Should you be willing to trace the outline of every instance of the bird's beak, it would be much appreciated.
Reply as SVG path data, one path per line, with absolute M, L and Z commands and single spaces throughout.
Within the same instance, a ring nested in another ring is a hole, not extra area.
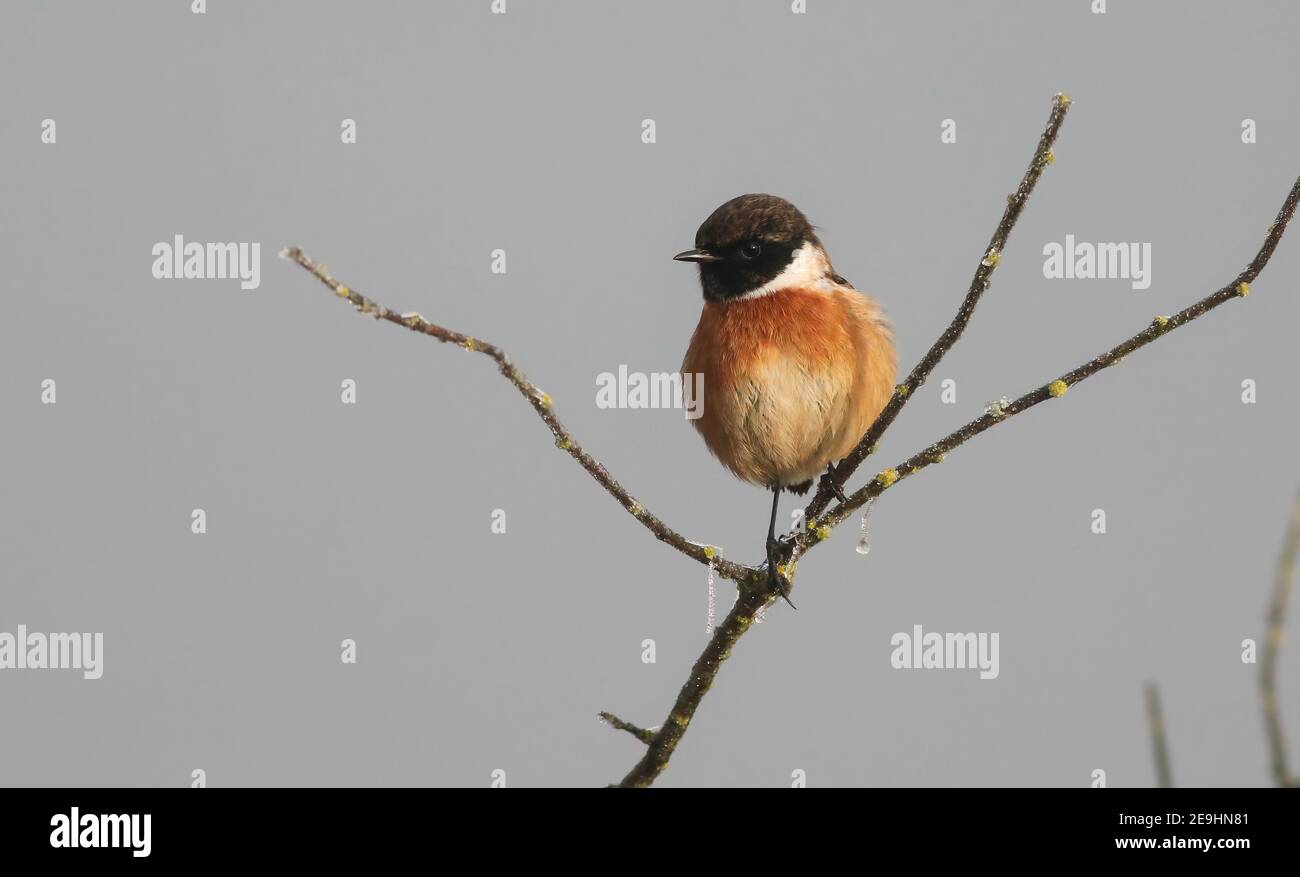
M 715 255 L 704 249 L 692 249 L 679 253 L 672 258 L 677 261 L 704 263 L 720 261 L 721 257 Z

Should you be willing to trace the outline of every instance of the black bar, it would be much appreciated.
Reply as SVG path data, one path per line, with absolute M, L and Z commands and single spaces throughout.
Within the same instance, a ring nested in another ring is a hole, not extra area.
M 0 847 L 7 856 L 89 864 L 149 860 L 181 864 L 277 861 L 339 863 L 396 861 L 423 853 L 503 856 L 570 847 L 582 858 L 605 846 L 634 842 L 641 863 L 682 852 L 683 844 L 699 843 L 702 856 L 718 844 L 750 843 L 760 859 L 766 846 L 796 844 L 810 853 L 852 848 L 872 861 L 887 854 L 923 855 L 927 863 L 938 857 L 1046 854 L 1182 859 L 1194 855 L 1222 864 L 1248 853 L 1287 854 L 1293 849 L 1298 797 L 1279 789 L 901 789 L 813 790 L 776 802 L 761 792 L 717 791 L 702 795 L 662 789 L 638 794 L 604 790 L 368 789 L 9 789 L 0 792 Z M 103 816 L 141 816 L 117 847 L 89 849 L 79 843 L 106 828 L 105 841 L 128 822 Z M 82 832 L 74 849 L 60 825 L 71 822 L 74 806 Z M 148 814 L 148 856 L 135 856 L 139 848 Z

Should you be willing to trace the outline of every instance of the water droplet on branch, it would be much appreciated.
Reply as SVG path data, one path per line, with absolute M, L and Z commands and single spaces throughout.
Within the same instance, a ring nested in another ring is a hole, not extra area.
M 985 414 L 990 415 L 996 418 L 1000 418 L 1006 415 L 1006 409 L 1010 404 L 1010 400 L 1005 396 L 989 402 L 985 407 Z

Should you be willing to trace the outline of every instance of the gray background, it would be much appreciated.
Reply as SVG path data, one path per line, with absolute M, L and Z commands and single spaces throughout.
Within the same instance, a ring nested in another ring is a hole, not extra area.
M 383 303 L 499 343 L 550 394 L 573 433 L 645 504 L 687 535 L 757 562 L 768 508 L 764 494 L 724 473 L 677 411 L 597 410 L 594 377 L 605 370 L 676 370 L 701 306 L 694 270 L 670 261 L 716 204 L 746 190 L 785 194 L 813 217 L 840 271 L 886 303 L 908 368 L 949 320 L 1060 89 L 1076 99 L 1056 153 L 970 328 L 882 443 L 883 467 L 979 413 L 987 399 L 1036 386 L 1227 281 L 1250 259 L 1299 167 L 1295 3 L 1114 3 L 1106 16 L 1075 3 L 809 3 L 808 15 L 791 15 L 788 2 L 528 2 L 391 3 L 211 2 L 204 17 L 180 3 L 5 3 L 0 38 L 3 455 L 0 459 L 0 630 L 103 631 L 106 673 L 1 672 L 0 784 L 187 785 L 196 767 L 215 785 L 486 785 L 499 767 L 511 786 L 603 784 L 623 776 L 641 746 L 595 721 L 600 708 L 649 726 L 661 722 L 705 639 L 706 570 L 656 542 L 554 446 L 543 425 L 486 360 L 359 317 L 274 252 L 295 243 Z M 1300 467 L 1295 334 L 1300 240 L 1293 231 L 1246 302 L 1231 304 L 1070 392 L 973 441 L 876 504 L 871 555 L 857 556 L 853 521 L 801 564 L 797 614 L 780 605 L 738 647 L 661 782 L 665 785 L 785 785 L 802 768 L 810 785 L 1086 785 L 1097 767 L 1117 786 L 1154 782 L 1139 685 L 1149 676 L 1162 682 L 1178 782 L 1256 785 L 1268 781 L 1254 667 L 1240 663 L 1239 641 L 1257 636 Z M 932 631 L 999 631 L 1002 676 L 892 670 L 889 637 L 919 622 Z M 262 242 L 263 285 L 152 279 L 150 246 L 180 233 L 190 240 Z M 1041 247 L 1070 233 L 1085 241 L 1151 241 L 1154 282 L 1043 280 Z M 1281 667 L 1285 720 L 1300 736 L 1300 650 L 1289 650 Z M 58 380 L 58 405 L 39 404 L 41 379 Z M 941 379 L 958 381 L 958 405 L 939 404 Z M 192 508 L 208 510 L 208 534 L 189 533 Z M 342 379 L 358 381 L 359 404 L 339 403 Z M 508 250 L 509 274 L 488 272 L 495 247 Z M 358 121 L 358 144 L 340 144 L 340 120 Z M 340 664 L 342 638 L 358 641 L 359 663 Z M 1239 142 L 1245 117 L 1258 120 L 1259 143 Z M 940 144 L 942 119 L 958 121 L 958 143 Z M 39 143 L 45 117 L 58 121 L 58 144 Z M 1244 378 L 1258 381 L 1258 405 L 1239 401 Z M 508 534 L 490 533 L 492 509 L 507 510 Z M 642 639 L 657 640 L 658 663 L 640 662 Z M 658 121 L 658 143 L 640 143 L 645 117 Z M 1089 532 L 1096 507 L 1108 512 L 1108 534 Z

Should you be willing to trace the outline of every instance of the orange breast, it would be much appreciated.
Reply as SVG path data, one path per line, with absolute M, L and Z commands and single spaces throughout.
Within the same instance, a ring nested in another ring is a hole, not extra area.
M 756 298 L 706 304 L 682 365 L 683 373 L 703 373 L 702 415 L 694 422 L 710 450 L 742 480 L 765 486 L 789 486 L 815 478 L 831 462 L 845 456 L 866 431 L 893 391 L 897 367 L 891 335 L 877 305 L 861 293 L 845 288 L 821 289 L 792 288 Z

